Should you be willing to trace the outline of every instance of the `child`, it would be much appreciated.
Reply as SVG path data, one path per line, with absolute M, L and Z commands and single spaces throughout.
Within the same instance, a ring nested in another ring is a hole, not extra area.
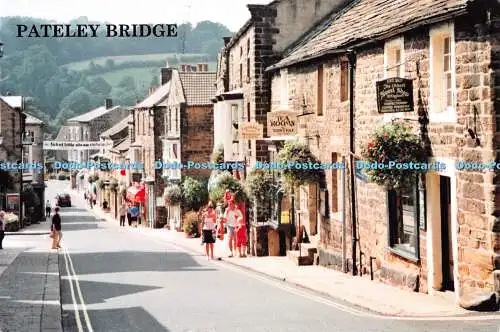
M 236 246 L 238 249 L 239 257 L 246 257 L 247 241 L 247 231 L 246 224 L 243 218 L 239 218 L 236 227 Z

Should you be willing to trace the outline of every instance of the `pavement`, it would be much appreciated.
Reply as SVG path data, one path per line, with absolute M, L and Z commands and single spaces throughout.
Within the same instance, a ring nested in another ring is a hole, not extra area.
M 7 233 L 3 243 L 4 250 L 0 250 L 0 331 L 7 332 L 44 331 L 50 332 L 62 331 L 61 315 L 59 267 L 59 256 L 56 250 L 51 250 L 51 240 L 48 236 L 49 222 L 43 222 L 31 225 L 17 232 Z

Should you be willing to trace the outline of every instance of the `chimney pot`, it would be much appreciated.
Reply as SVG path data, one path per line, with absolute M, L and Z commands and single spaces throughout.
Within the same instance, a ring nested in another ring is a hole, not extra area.
M 105 100 L 105 108 L 107 109 L 111 109 L 113 106 L 112 99 L 108 99 L 110 98 L 106 99 Z

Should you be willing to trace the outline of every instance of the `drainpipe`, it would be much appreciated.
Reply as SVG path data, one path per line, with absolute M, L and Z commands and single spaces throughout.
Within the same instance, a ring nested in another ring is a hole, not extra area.
M 340 218 L 341 218 L 342 232 L 342 268 L 344 273 L 347 273 L 347 256 L 346 233 L 345 216 L 346 208 L 345 189 L 346 173 L 345 166 L 341 171 L 341 192 L 342 210 Z M 342 165 L 345 165 L 345 157 L 342 157 Z
M 347 53 L 349 64 L 349 113 L 350 135 L 350 176 L 351 198 L 352 241 L 352 274 L 357 276 L 357 243 L 356 204 L 355 183 L 355 179 L 354 140 L 354 75 L 356 58 L 354 50 L 349 50 Z

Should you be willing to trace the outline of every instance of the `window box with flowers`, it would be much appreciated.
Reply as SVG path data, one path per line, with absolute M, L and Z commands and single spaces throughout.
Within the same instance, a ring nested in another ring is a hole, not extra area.
M 428 162 L 428 154 L 419 136 L 413 133 L 411 129 L 400 123 L 385 124 L 376 130 L 363 150 L 364 162 L 369 163 L 370 167 L 366 170 L 369 180 L 386 188 L 387 192 L 388 222 L 389 229 L 388 234 L 389 249 L 398 255 L 415 262 L 419 260 L 419 230 L 418 215 L 419 211 L 418 200 L 419 189 L 418 184 L 421 175 L 427 171 L 426 167 L 421 167 Z

